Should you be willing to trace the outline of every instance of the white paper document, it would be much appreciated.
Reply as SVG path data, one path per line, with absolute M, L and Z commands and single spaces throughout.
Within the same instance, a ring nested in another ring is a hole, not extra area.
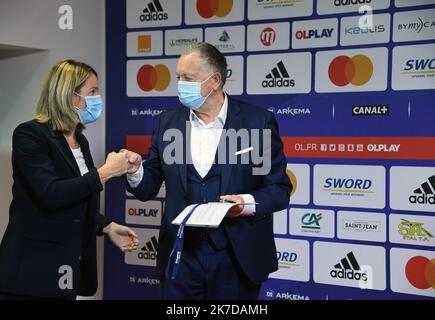
M 216 202 L 210 202 L 199 205 L 194 211 L 187 222 L 186 221 L 186 226 L 196 227 L 200 227 L 217 228 L 231 207 L 238 205 L 243 203 Z M 193 204 L 186 207 L 171 223 L 179 226 L 181 223 L 191 210 L 197 204 Z M 245 203 L 246 206 L 252 203 Z

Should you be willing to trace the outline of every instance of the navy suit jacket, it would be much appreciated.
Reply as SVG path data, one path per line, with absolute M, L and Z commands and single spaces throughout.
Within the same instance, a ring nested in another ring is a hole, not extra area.
M 81 147 L 89 172 L 82 176 L 72 153 L 62 133 L 51 130 L 48 125 L 32 120 L 18 126 L 14 131 L 12 159 L 14 184 L 12 188 L 13 198 L 10 207 L 10 220 L 0 246 L 0 292 L 39 297 L 58 297 L 79 295 L 93 295 L 97 288 L 96 245 L 95 232 L 101 234 L 101 228 L 111 222 L 98 213 L 99 207 L 99 193 L 103 188 L 91 157 L 88 143 L 84 135 L 77 132 L 76 136 Z M 72 272 L 72 288 L 64 288 L 66 281 L 62 276 Z
M 224 229 L 237 260 L 246 276 L 254 283 L 260 283 L 266 280 L 269 274 L 277 269 L 277 259 L 273 233 L 273 220 L 272 213 L 288 207 L 290 194 L 292 187 L 286 172 L 286 159 L 283 153 L 283 146 L 278 131 L 278 126 L 273 113 L 229 98 L 227 116 L 224 129 L 271 129 L 271 169 L 268 175 L 252 175 L 253 164 L 250 157 L 249 164 L 229 164 L 221 165 L 221 195 L 230 194 L 252 194 L 257 202 L 255 217 L 241 217 L 233 219 L 225 219 L 221 225 Z M 163 160 L 163 151 L 170 141 L 163 141 L 163 135 L 166 130 L 177 128 L 186 138 L 186 124 L 189 120 L 189 109 L 182 107 L 162 113 L 153 134 L 151 147 L 147 159 L 143 164 L 144 172 L 143 178 L 139 185 L 133 189 L 128 186 L 129 191 L 141 200 L 146 201 L 156 196 L 163 180 L 166 185 L 166 194 L 165 211 L 162 216 L 157 263 L 160 274 L 164 275 L 169 255 L 175 240 L 178 227 L 171 224 L 172 220 L 188 205 L 186 198 L 187 170 L 186 162 L 175 164 L 166 164 Z M 183 156 L 186 150 L 184 146 Z

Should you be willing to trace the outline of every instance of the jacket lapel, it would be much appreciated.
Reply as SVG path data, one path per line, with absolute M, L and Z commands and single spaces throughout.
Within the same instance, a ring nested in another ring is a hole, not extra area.
M 178 167 L 181 183 L 185 193 L 187 192 L 187 162 L 192 163 L 190 151 L 190 136 L 191 132 L 190 128 L 191 124 L 189 120 L 190 112 L 186 109 L 181 109 L 183 113 L 178 120 L 179 122 L 177 126 L 182 132 L 183 141 L 182 145 L 183 151 L 183 159 L 182 163 L 177 165 Z
M 231 177 L 233 172 L 234 165 L 229 162 L 230 158 L 229 149 L 229 145 L 228 141 L 224 141 L 227 140 L 223 131 L 219 144 L 218 150 L 222 150 L 220 145 L 225 142 L 226 154 L 226 163 L 218 165 L 221 167 L 221 187 L 220 194 L 223 195 L 227 194 L 228 186 Z M 226 121 L 224 126 L 224 130 L 233 129 L 237 131 L 241 128 L 241 122 L 238 116 L 240 109 L 236 101 L 228 97 L 228 105 L 227 116 Z

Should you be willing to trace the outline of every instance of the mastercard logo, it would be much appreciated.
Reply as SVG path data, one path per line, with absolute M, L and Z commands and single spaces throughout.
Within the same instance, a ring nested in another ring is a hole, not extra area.
M 163 91 L 169 87 L 171 77 L 170 76 L 170 72 L 166 65 L 160 64 L 153 66 L 148 64 L 143 66 L 139 70 L 137 74 L 137 81 L 138 85 L 143 91 L 148 92 L 154 90 L 159 91 Z
M 214 16 L 220 17 L 224 17 L 228 15 L 231 11 L 233 7 L 233 0 L 197 0 L 196 4 L 197 10 L 200 16 L 206 19 L 210 18 Z
M 426 289 L 430 288 L 435 289 L 435 259 L 431 260 L 425 257 L 421 256 L 415 256 L 408 261 L 405 267 L 405 273 L 408 280 L 413 286 L 419 289 Z
M 363 55 L 357 55 L 350 57 L 343 55 L 337 57 L 330 63 L 328 72 L 331 82 L 337 86 L 342 87 L 351 84 L 355 86 L 360 86 L 364 85 L 372 78 L 373 72 L 373 63 L 367 56 Z
M 297 188 L 297 180 L 296 176 L 291 170 L 287 169 L 286 168 L 286 173 L 289 178 L 291 182 L 292 186 L 293 187 L 291 192 L 290 195 L 291 196 L 296 192 Z

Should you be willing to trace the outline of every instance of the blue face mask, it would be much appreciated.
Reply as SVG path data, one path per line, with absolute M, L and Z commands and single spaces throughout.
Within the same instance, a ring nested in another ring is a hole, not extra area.
M 202 82 L 178 81 L 178 96 L 181 103 L 186 107 L 190 109 L 195 110 L 201 107 L 213 91 L 212 89 L 209 94 L 205 98 L 201 94 L 201 85 L 205 82 L 209 80 L 214 74 L 214 73 L 207 78 L 207 79 Z
M 84 98 L 86 102 L 86 106 L 83 110 L 77 107 L 75 108 L 79 111 L 79 115 L 82 122 L 85 125 L 96 121 L 100 116 L 102 112 L 103 107 L 103 103 L 101 95 L 91 96 L 86 96 L 84 97 L 75 93 L 79 96 Z

